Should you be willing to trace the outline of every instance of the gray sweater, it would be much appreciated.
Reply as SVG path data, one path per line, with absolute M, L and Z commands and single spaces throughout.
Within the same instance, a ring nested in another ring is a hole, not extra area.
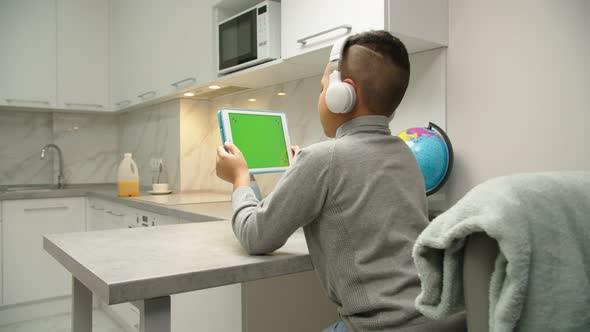
M 420 290 L 420 284 L 411 255 L 413 244 L 420 233 L 428 224 L 426 199 L 423 178 L 414 157 L 404 142 L 390 133 L 387 118 L 380 116 L 367 116 L 354 119 L 338 128 L 335 139 L 304 148 L 270 194 L 259 202 L 250 187 L 240 187 L 233 193 L 232 204 L 234 212 L 232 222 L 234 232 L 245 249 L 251 254 L 265 254 L 280 248 L 299 227 L 303 227 L 312 261 L 323 288 L 328 296 L 338 307 L 339 313 L 349 328 L 355 331 L 384 331 L 404 327 L 404 331 L 416 331 L 424 329 L 405 329 L 409 326 L 423 326 L 427 321 L 414 307 L 414 301 Z

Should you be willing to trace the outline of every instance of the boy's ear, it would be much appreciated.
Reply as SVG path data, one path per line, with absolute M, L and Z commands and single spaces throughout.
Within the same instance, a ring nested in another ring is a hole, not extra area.
M 355 91 L 355 93 L 359 94 L 358 93 L 358 87 L 356 83 L 357 82 L 354 82 L 351 78 L 347 78 L 343 80 L 343 82 L 347 83 L 353 86 L 353 87 Z
M 353 87 L 356 96 L 356 100 L 355 102 L 356 104 L 359 100 L 359 88 L 356 82 L 350 78 L 347 78 L 342 81 L 346 83 L 347 83 Z

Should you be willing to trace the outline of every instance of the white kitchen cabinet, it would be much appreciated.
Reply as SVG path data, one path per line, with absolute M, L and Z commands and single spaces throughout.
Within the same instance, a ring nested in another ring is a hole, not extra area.
M 14 304 L 29 301 L 67 295 L 71 293 L 71 274 L 43 250 L 43 234 L 71 232 L 79 232 L 85 230 L 84 198 L 57 198 L 51 199 L 14 200 L 3 202 L 3 230 L 2 234 L 3 250 L 3 268 L 4 304 Z
M 227 332 L 240 331 L 242 322 L 241 284 L 226 286 L 172 295 L 171 300 L 171 326 L 172 332 L 182 332 L 194 330 L 196 325 L 201 330 Z M 132 227 L 148 227 L 179 224 L 180 220 L 176 217 L 158 214 L 145 211 L 102 199 L 91 197 L 88 201 L 88 231 Z M 140 315 L 140 311 L 130 303 L 122 303 L 114 305 L 103 305 L 107 313 L 115 320 L 130 330 L 138 330 Z
M 186 0 L 163 1 L 159 0 L 120 0 L 111 2 L 111 82 L 112 106 L 117 110 L 165 96 L 184 91 L 199 84 L 210 81 L 214 76 L 212 6 L 213 0 L 200 1 Z
M 127 228 L 130 219 L 135 217 L 131 208 L 106 200 L 91 197 L 87 199 L 87 231 L 94 231 Z M 139 321 L 139 311 L 130 303 L 122 303 L 115 305 L 103 305 L 108 314 L 120 324 L 126 327 L 127 330 L 134 330 L 138 331 Z M 95 298 L 99 304 L 99 299 Z
M 18 1 L 0 1 L 0 105 L 23 107 L 50 108 L 56 106 L 56 0 L 20 0 Z
M 87 208 L 86 212 L 87 216 L 87 230 L 89 231 L 115 229 L 127 228 L 127 222 L 132 216 L 128 208 L 125 207 L 118 204 L 94 198 L 89 198 L 87 201 Z
M 175 0 L 165 2 L 158 10 L 159 17 L 158 26 L 154 29 L 153 34 L 158 43 L 157 47 L 154 51 L 157 57 L 154 61 L 159 84 L 158 89 L 163 94 L 174 93 L 181 90 L 210 81 L 216 76 L 214 56 L 215 52 L 214 48 L 213 15 L 213 3 L 218 0 Z
M 283 0 L 281 4 L 282 24 L 281 44 L 282 57 L 288 61 L 302 64 L 317 61 L 317 57 L 307 57 L 293 58 L 301 55 L 313 53 L 312 51 L 323 50 L 328 51 L 335 41 L 344 36 L 364 31 L 385 29 L 403 41 L 409 53 L 413 53 L 436 48 L 446 46 L 448 37 L 448 13 L 447 0 L 373 0 L 360 2 L 351 0 L 340 1 L 336 0 Z
M 448 45 L 448 0 L 385 0 L 385 7 L 386 29 L 401 39 L 406 45 L 410 53 L 418 52 Z
M 97 111 L 108 111 L 109 102 L 109 0 L 57 0 L 57 108 Z
M 111 24 L 110 28 L 111 86 L 111 108 L 120 109 L 139 103 L 139 95 L 150 86 L 151 73 L 154 69 L 149 67 L 150 45 L 156 41 L 149 39 L 149 32 L 146 28 L 149 22 L 145 17 L 142 0 L 120 0 L 111 2 L 110 7 Z M 148 0 L 145 5 L 150 5 Z
M 384 0 L 372 0 L 360 2 L 351 0 L 282 0 L 281 5 L 281 54 L 284 60 L 302 54 L 323 48 L 331 47 L 335 41 L 344 36 L 372 29 L 384 29 Z
M 2 249 L 3 247 L 2 234 L 3 224 L 2 205 L 2 201 L 0 201 L 0 305 L 4 304 L 3 303 L 3 280 L 2 282 L 3 276 L 3 272 L 2 272 L 4 264 L 3 261 Z

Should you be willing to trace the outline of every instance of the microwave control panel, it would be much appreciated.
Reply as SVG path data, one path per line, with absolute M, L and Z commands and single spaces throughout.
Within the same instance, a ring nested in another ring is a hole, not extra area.
M 262 47 L 267 45 L 268 39 L 267 33 L 268 27 L 268 23 L 267 4 L 257 8 L 257 37 L 258 47 Z

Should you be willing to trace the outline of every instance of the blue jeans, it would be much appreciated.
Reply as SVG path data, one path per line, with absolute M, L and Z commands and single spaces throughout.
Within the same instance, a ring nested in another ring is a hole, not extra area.
M 345 324 L 342 320 L 338 320 L 323 331 L 324 332 L 347 332 L 348 330 Z

